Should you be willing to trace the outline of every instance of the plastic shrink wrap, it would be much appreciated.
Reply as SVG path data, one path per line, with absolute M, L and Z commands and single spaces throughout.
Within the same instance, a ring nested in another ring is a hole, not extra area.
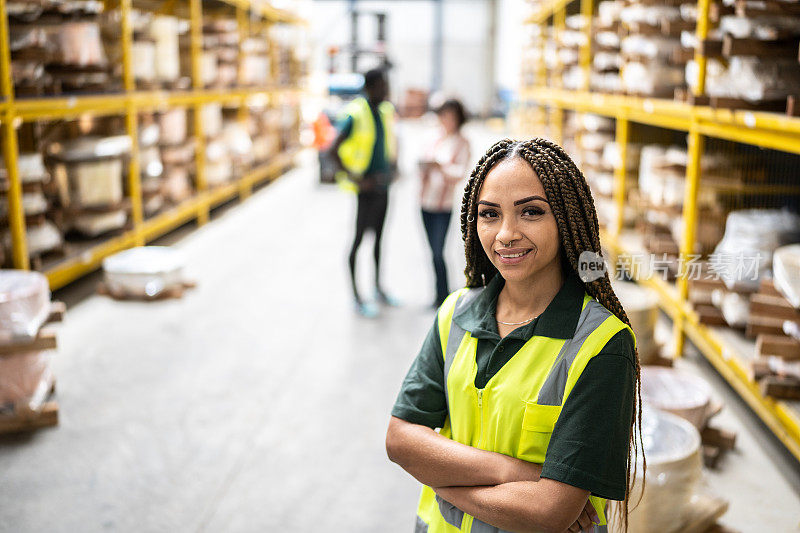
M 795 245 L 783 246 L 776 249 L 773 255 L 773 283 L 775 287 L 796 309 L 800 309 L 800 244 L 793 244 Z
M 712 304 L 720 309 L 727 324 L 733 327 L 742 328 L 746 327 L 749 317 L 749 311 L 750 305 L 748 296 L 733 292 L 717 289 L 711 292 Z
M 710 263 L 714 270 L 725 283 L 728 288 L 754 292 L 758 289 L 760 278 L 771 271 L 774 252 L 783 245 L 800 242 L 800 216 L 785 210 L 768 210 L 754 209 L 731 212 L 727 218 L 724 237 L 718 244 L 710 258 Z
M 183 108 L 174 108 L 163 112 L 159 115 L 158 120 L 160 127 L 160 142 L 165 145 L 177 145 L 183 143 L 187 137 L 187 111 Z
M 122 229 L 127 224 L 127 212 L 123 209 L 100 213 L 86 212 L 76 216 L 73 222 L 73 226 L 76 230 L 85 235 L 91 237 L 95 237 L 114 230 Z
M 643 366 L 641 370 L 641 383 L 642 399 L 652 406 L 679 416 L 690 422 L 698 429 L 702 428 L 705 423 L 710 402 L 710 387 L 702 378 L 673 368 Z
M 39 272 L 16 270 L 0 270 L 0 343 L 7 343 L 14 340 L 34 338 L 49 315 L 50 309 L 50 294 L 49 285 L 46 277 Z
M 35 351 L 0 357 L 0 412 L 13 409 L 21 404 L 26 405 L 29 409 L 36 410 L 41 406 L 45 399 L 52 383 L 52 375 L 49 362 L 51 353 L 47 351 Z
M 95 22 L 81 21 L 79 22 L 64 22 L 58 25 L 58 43 L 59 63 L 77 67 L 106 67 L 107 61 L 101 39 L 100 26 Z
M 155 17 L 150 25 L 150 36 L 155 42 L 155 76 L 159 81 L 168 82 L 174 81 L 178 79 L 180 75 L 179 21 L 175 17 L 161 16 Z
M 654 337 L 655 327 L 658 316 L 658 297 L 650 290 L 630 282 L 614 282 L 613 288 L 625 310 L 629 319 L 636 338 L 637 347 L 641 363 L 648 364 L 658 356 L 658 347 Z
M 642 456 L 637 457 L 637 472 L 631 491 L 630 501 L 639 503 L 631 508 L 628 531 L 670 533 L 680 531 L 691 510 L 692 497 L 701 479 L 702 467 L 700 448 L 701 440 L 697 429 L 685 420 L 675 415 L 645 406 L 642 413 L 643 446 L 647 464 L 645 485 L 642 493 Z M 617 533 L 623 529 L 613 523 L 609 530 Z
M 166 200 L 175 204 L 179 203 L 189 198 L 192 194 L 192 187 L 188 169 L 184 166 L 170 166 L 165 169 L 163 181 L 162 190 Z
M 104 138 L 87 136 L 67 142 L 55 156 L 66 164 L 70 187 L 70 201 L 75 208 L 92 207 L 104 207 L 121 203 L 123 196 L 122 174 L 123 170 L 123 157 L 129 153 L 131 145 L 130 137 L 124 135 Z
M 132 296 L 153 297 L 164 291 L 182 285 L 185 257 L 181 252 L 168 247 L 148 246 L 129 249 L 107 258 L 103 262 L 103 268 L 106 285 L 112 293 L 120 293 Z

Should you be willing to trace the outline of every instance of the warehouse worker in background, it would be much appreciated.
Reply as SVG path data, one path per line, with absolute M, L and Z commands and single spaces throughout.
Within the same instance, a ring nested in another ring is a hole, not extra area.
M 340 183 L 357 193 L 357 210 L 355 235 L 349 258 L 349 265 L 356 310 L 360 315 L 371 318 L 377 316 L 378 310 L 375 305 L 362 299 L 357 288 L 355 267 L 357 251 L 367 228 L 375 232 L 374 252 L 375 272 L 375 295 L 378 303 L 397 305 L 381 288 L 380 273 L 381 238 L 387 211 L 389 186 L 397 171 L 396 161 L 395 110 L 392 104 L 388 101 L 389 87 L 385 72 L 380 69 L 373 69 L 364 74 L 364 95 L 356 98 L 346 106 L 338 127 L 339 132 L 330 149 L 331 156 L 339 169 Z
M 435 109 L 440 127 L 436 137 L 427 147 L 419 162 L 419 170 L 421 183 L 420 196 L 422 219 L 431 250 L 436 281 L 436 294 L 433 307 L 438 308 L 449 294 L 449 287 L 444 252 L 446 237 L 451 218 L 455 188 L 461 184 L 469 173 L 470 153 L 469 142 L 460 130 L 468 118 L 463 103 L 456 99 L 448 99 Z

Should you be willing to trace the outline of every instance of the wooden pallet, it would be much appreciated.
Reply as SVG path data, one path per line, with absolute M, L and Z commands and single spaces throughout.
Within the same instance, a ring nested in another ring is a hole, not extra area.
M 786 363 L 794 363 L 800 360 L 800 341 L 785 334 L 783 330 L 783 322 L 790 321 L 800 324 L 800 314 L 774 286 L 771 280 L 762 280 L 758 293 L 751 295 L 751 314 L 746 333 L 750 336 L 756 338 L 756 357 L 751 362 L 749 371 L 751 380 L 758 383 L 762 395 L 779 399 L 800 400 L 800 378 L 794 375 L 779 375 L 774 373 L 770 363 L 771 358 L 778 358 Z
M 719 109 L 742 110 L 784 113 L 790 116 L 796 116 L 800 115 L 800 106 L 793 95 L 785 98 L 767 100 L 753 101 L 740 98 L 718 97 L 703 95 L 693 95 L 690 90 L 682 89 L 676 89 L 674 95 L 675 100 L 698 106 L 708 106 L 714 109 Z M 682 49 L 677 55 L 684 57 L 694 53 L 694 49 Z
M 786 376 L 770 375 L 763 378 L 759 381 L 759 387 L 762 395 L 785 400 L 800 400 L 800 379 L 793 376 Z
M 54 398 L 55 390 L 55 381 L 50 386 L 47 399 L 38 409 L 34 410 L 24 405 L 16 405 L 12 414 L 0 415 L 0 434 L 4 434 L 24 432 L 30 431 L 46 427 L 50 427 L 58 425 L 59 419 L 59 407 L 57 402 Z
M 775 356 L 792 361 L 800 360 L 800 342 L 796 339 L 783 335 L 775 335 L 761 334 L 756 339 L 756 356 L 760 358 Z
M 38 271 L 43 271 L 44 269 L 45 262 L 51 259 L 61 259 L 65 258 L 71 254 L 74 251 L 68 242 L 64 241 L 56 248 L 31 255 L 30 258 L 31 269 Z
M 754 2 L 751 0 L 736 0 L 735 5 L 735 12 L 738 17 L 752 17 L 768 15 L 775 15 L 800 16 L 800 4 L 793 2 L 788 2 L 776 0 L 761 0 Z
M 799 41 L 794 38 L 774 40 L 769 41 L 750 38 L 735 38 L 729 35 L 724 35 L 722 42 L 722 54 L 724 57 L 743 56 L 752 56 L 773 59 L 779 59 L 783 58 L 792 59 L 797 58 Z
M 704 464 L 708 468 L 716 468 L 721 457 L 727 452 L 734 449 L 737 436 L 735 432 L 711 426 L 710 423 L 714 417 L 720 413 L 723 407 L 722 403 L 713 402 L 709 407 L 703 427 L 700 432 Z
M 35 337 L 28 339 L 24 339 L 12 340 L 11 342 L 0 344 L 0 356 L 5 356 L 17 354 L 23 352 L 48 350 L 57 348 L 56 337 L 54 330 L 48 326 L 53 323 L 62 321 L 66 310 L 66 305 L 62 302 L 51 302 L 49 315 Z
M 186 290 L 195 288 L 198 284 L 194 281 L 184 281 L 180 284 L 169 288 L 153 296 L 140 295 L 132 294 L 121 291 L 111 290 L 104 281 L 97 285 L 97 293 L 101 295 L 109 296 L 114 299 L 120 301 L 153 301 L 182 298 Z
M 12 413 L 0 415 L 0 434 L 13 433 L 33 430 L 44 427 L 54 426 L 58 424 L 59 408 L 55 396 L 55 381 L 50 382 L 48 394 L 44 402 L 38 409 L 34 410 L 23 402 L 15 405 Z M 35 337 L 31 339 L 21 339 L 0 345 L 0 358 L 26 352 L 55 349 L 57 345 L 55 334 L 47 325 L 62 321 L 66 310 L 65 304 L 61 302 L 51 302 L 49 315 Z
M 786 320 L 800 324 L 800 311 L 796 310 L 786 298 L 775 289 L 771 280 L 762 280 L 757 293 L 750 296 L 751 304 L 750 315 L 745 334 L 752 339 L 763 334 L 780 336 L 784 335 L 783 324 Z
M 729 531 L 716 523 L 718 519 L 722 517 L 728 509 L 729 505 L 727 501 L 721 498 L 707 495 L 694 495 L 689 505 L 689 513 L 679 530 L 683 533 L 705 533 L 713 531 L 722 532 Z

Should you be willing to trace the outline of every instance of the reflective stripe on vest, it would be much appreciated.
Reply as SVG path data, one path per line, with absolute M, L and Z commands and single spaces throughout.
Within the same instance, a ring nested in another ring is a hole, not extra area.
M 364 97 L 358 97 L 347 105 L 343 113 L 343 117 L 348 116 L 352 117 L 352 128 L 349 136 L 340 145 L 338 151 L 343 166 L 351 173 L 357 176 L 363 175 L 369 166 L 372 158 L 376 135 L 376 129 L 373 115 L 368 102 Z M 387 101 L 379 104 L 378 111 L 383 127 L 384 136 L 385 154 L 389 161 L 394 161 L 396 157 L 396 142 L 394 128 L 394 121 L 395 111 L 393 105 Z
M 440 308 L 438 323 L 444 361 L 445 391 L 449 414 L 441 431 L 442 435 L 467 445 L 501 453 L 539 464 L 543 464 L 551 433 L 562 407 L 589 360 L 600 351 L 615 334 L 628 327 L 598 302 L 586 294 L 573 338 L 564 340 L 533 336 L 494 376 L 503 374 L 500 379 L 490 378 L 483 390 L 476 389 L 474 383 L 477 367 L 475 359 L 477 340 L 455 322 L 452 318 L 473 303 L 484 288 L 460 290 L 450 295 Z M 472 517 L 438 497 L 430 487 L 424 487 L 420 500 L 416 531 L 428 533 L 504 533 L 497 528 Z M 589 496 L 602 524 L 591 530 L 598 533 L 607 531 L 604 498 Z

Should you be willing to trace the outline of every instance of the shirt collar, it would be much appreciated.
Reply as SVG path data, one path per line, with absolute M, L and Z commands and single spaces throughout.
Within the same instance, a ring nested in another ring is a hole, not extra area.
M 561 339 L 573 338 L 583 305 L 585 286 L 576 273 L 571 269 L 563 285 L 543 313 L 530 323 L 513 331 L 508 337 L 528 339 L 533 336 L 542 336 Z M 453 316 L 453 320 L 462 328 L 477 338 L 499 336 L 495 317 L 497 298 L 505 283 L 504 279 L 498 273 L 486 286 L 470 305 L 460 310 Z

